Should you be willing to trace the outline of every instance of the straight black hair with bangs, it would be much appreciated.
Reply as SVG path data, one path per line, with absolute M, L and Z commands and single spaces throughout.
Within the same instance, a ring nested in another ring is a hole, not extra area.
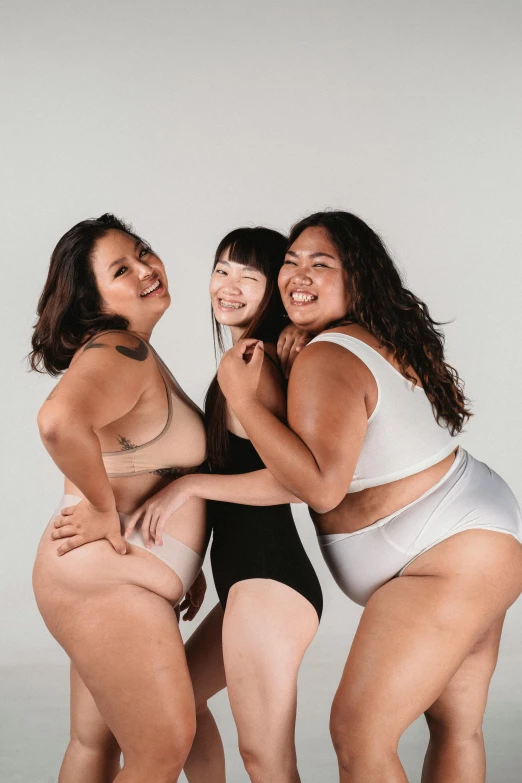
M 228 259 L 241 265 L 253 267 L 266 277 L 266 287 L 262 301 L 252 321 L 245 330 L 242 337 L 249 338 L 253 337 L 268 343 L 276 342 L 283 328 L 288 322 L 277 284 L 278 275 L 283 262 L 288 244 L 287 237 L 277 231 L 263 227 L 235 229 L 223 238 L 216 249 L 212 272 L 228 248 Z M 225 467 L 228 451 L 228 438 L 226 401 L 215 376 L 208 389 L 205 399 L 205 422 L 207 431 L 208 459 L 211 469 L 218 470 Z M 225 349 L 224 328 L 216 319 L 212 312 L 212 321 L 217 360 L 218 352 L 223 353 Z

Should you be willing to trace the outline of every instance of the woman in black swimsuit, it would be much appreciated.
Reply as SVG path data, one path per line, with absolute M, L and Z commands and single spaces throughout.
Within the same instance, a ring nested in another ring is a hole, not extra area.
M 185 771 L 190 783 L 222 783 L 225 779 L 224 759 L 219 733 L 205 702 L 226 685 L 238 731 L 240 752 L 252 782 L 298 783 L 294 738 L 298 670 L 306 650 L 316 632 L 322 609 L 322 595 L 317 577 L 302 545 L 293 520 L 289 503 L 297 501 L 292 494 L 274 481 L 226 403 L 215 377 L 207 393 L 206 413 L 210 474 L 183 477 L 149 500 L 136 512 L 130 524 L 143 517 L 142 530 L 148 528 L 153 539 L 160 542 L 164 521 L 190 497 L 207 498 L 213 533 L 211 562 L 220 604 L 209 613 L 187 644 L 187 654 L 195 691 L 198 715 L 198 731 Z M 285 381 L 280 370 L 274 345 L 284 325 L 284 312 L 276 283 L 287 245 L 285 236 L 265 228 L 242 228 L 227 234 L 217 249 L 210 286 L 215 332 L 222 349 L 224 327 L 228 328 L 234 344 L 242 337 L 256 337 L 264 341 L 265 355 L 258 395 L 276 416 L 286 421 Z

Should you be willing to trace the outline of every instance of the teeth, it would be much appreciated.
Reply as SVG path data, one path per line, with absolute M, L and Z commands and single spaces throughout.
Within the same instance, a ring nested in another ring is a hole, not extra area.
M 139 295 L 143 297 L 147 295 L 158 288 L 160 284 L 160 282 L 159 278 Z
M 235 303 L 224 301 L 226 300 L 219 299 L 219 303 L 222 307 L 230 309 L 239 309 L 243 307 L 244 305 L 240 303 Z
M 310 302 L 318 298 L 311 294 L 307 294 L 300 292 L 292 292 L 291 297 L 294 301 L 305 302 Z

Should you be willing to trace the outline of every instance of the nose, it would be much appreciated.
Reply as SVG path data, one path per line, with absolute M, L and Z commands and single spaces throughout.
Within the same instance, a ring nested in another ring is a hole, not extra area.
M 220 288 L 221 292 L 236 296 L 237 295 L 241 295 L 241 290 L 238 283 L 233 280 L 229 278 L 224 285 Z
M 139 267 L 138 273 L 141 280 L 144 280 L 151 276 L 153 272 L 153 268 L 144 262 L 142 262 Z
M 296 268 L 291 278 L 292 283 L 299 285 L 312 285 L 312 280 L 308 269 L 304 267 Z

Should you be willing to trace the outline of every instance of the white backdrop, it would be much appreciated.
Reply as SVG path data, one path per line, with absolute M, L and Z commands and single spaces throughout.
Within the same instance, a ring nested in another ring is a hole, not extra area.
M 49 256 L 58 238 L 74 223 L 110 210 L 125 218 L 152 243 L 167 265 L 173 302 L 152 340 L 187 391 L 200 404 L 214 368 L 207 286 L 214 249 L 223 235 L 236 226 L 260 224 L 283 230 L 311 211 L 331 206 L 356 212 L 382 234 L 415 293 L 426 299 L 435 318 L 453 321 L 446 327 L 448 355 L 463 377 L 476 414 L 460 442 L 502 474 L 522 500 L 520 383 L 522 172 L 520 141 L 522 112 L 520 99 L 522 6 L 514 0 L 469 3 L 371 0 L 188 2 L 149 0 L 101 2 L 4 2 L 0 6 L 2 32 L 0 82 L 2 94 L 1 159 L 2 268 L 4 279 L 2 317 L 2 474 L 4 509 L 0 572 L 2 583 L 0 662 L 5 666 L 43 666 L 64 663 L 64 655 L 46 631 L 33 602 L 29 576 L 39 536 L 61 492 L 60 477 L 40 443 L 34 417 L 53 380 L 27 373 L 25 362 L 37 300 L 45 278 Z M 307 513 L 298 509 L 300 531 L 324 585 L 327 607 L 316 647 L 340 665 L 360 613 L 335 587 L 321 561 Z M 496 683 L 520 694 L 522 678 L 516 658 L 522 651 L 521 602 L 508 613 Z

